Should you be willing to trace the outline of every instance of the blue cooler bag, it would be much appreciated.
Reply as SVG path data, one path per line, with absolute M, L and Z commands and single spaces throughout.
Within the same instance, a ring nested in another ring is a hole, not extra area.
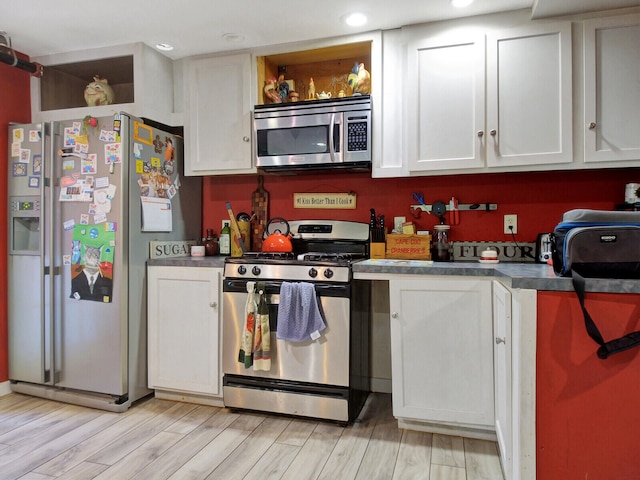
M 551 236 L 552 259 L 555 273 L 560 276 L 570 276 L 584 316 L 585 327 L 589 336 L 599 345 L 597 356 L 602 359 L 607 359 L 610 355 L 640 346 L 640 331 L 631 332 L 619 338 L 605 341 L 585 306 L 585 277 L 632 279 L 640 278 L 640 212 L 626 212 L 577 209 L 566 212 Z
M 564 213 L 562 220 L 556 227 L 551 237 L 552 257 L 554 272 L 560 276 L 571 276 L 574 270 L 584 277 L 609 278 L 640 278 L 640 212 L 602 211 L 596 210 L 576 209 Z

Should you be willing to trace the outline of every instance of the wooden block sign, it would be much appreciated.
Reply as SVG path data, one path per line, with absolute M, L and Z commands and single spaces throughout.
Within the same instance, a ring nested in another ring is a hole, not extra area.
M 323 209 L 356 209 L 356 193 L 294 193 L 294 208 Z

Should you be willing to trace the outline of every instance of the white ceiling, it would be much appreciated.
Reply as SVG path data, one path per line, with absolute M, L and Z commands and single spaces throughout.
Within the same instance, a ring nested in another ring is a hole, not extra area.
M 193 55 L 339 36 L 372 30 L 396 28 L 401 26 L 467 16 L 521 9 L 532 9 L 532 17 L 537 18 L 640 5 L 640 0 L 477 0 L 467 9 L 455 9 L 445 0 L 325 0 L 313 2 L 306 0 L 234 0 L 230 1 L 214 0 L 106 0 L 102 2 L 70 0 L 0 0 L 0 31 L 4 31 L 11 40 L 14 49 L 33 58 L 51 54 L 139 42 L 152 46 L 159 42 L 174 44 L 176 49 L 165 55 L 177 59 Z M 365 26 L 354 29 L 340 22 L 343 15 L 354 11 L 361 11 L 368 15 L 369 21 Z M 229 33 L 244 36 L 242 42 L 228 42 L 222 36 Z

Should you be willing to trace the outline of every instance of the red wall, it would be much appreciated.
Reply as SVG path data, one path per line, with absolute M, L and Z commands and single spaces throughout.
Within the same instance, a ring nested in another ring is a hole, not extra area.
M 31 121 L 30 106 L 30 77 L 28 73 L 1 63 L 0 68 L 0 157 L 2 165 L 0 169 L 0 207 L 0 257 L 0 382 L 8 381 L 8 356 L 7 347 L 8 343 L 7 326 L 7 224 L 7 200 L 8 150 L 8 122 L 15 122 L 27 123 Z M 25 302 L 28 297 L 28 292 L 25 292 Z
M 538 301 L 536 422 L 537 438 L 537 479 L 600 479 L 635 480 L 640 478 L 640 462 L 637 427 L 640 423 L 640 348 L 631 349 L 602 360 L 595 355 L 598 345 L 588 337 L 579 304 L 574 292 L 538 292 Z M 586 306 L 605 340 L 610 340 L 640 329 L 640 295 L 628 294 L 621 295 L 586 293 Z
M 368 174 L 316 173 L 295 176 L 280 176 L 268 175 L 264 177 L 264 187 L 270 194 L 269 212 L 271 217 L 283 217 L 289 219 L 319 219 L 328 218 L 369 222 L 369 208 L 374 208 L 378 214 L 384 214 L 388 226 L 393 227 L 393 216 L 404 216 L 413 219 L 410 209 L 412 192 L 421 191 L 428 205 L 437 200 L 448 202 L 453 195 L 460 203 L 467 204 L 491 202 L 498 204 L 498 210 L 491 212 L 482 211 L 460 212 L 460 223 L 451 230 L 450 238 L 454 241 L 510 241 L 512 236 L 503 234 L 503 214 L 518 214 L 518 233 L 515 239 L 520 242 L 530 242 L 535 240 L 537 233 L 551 231 L 561 218 L 563 211 L 576 208 L 612 209 L 624 200 L 625 183 L 640 181 L 640 168 L 590 171 L 460 175 L 413 178 L 371 179 Z M 251 194 L 257 187 L 257 176 L 205 177 L 203 191 L 203 229 L 212 228 L 219 233 L 221 220 L 228 218 L 225 206 L 226 201 L 230 202 L 235 213 L 251 211 Z M 352 210 L 294 209 L 293 204 L 293 193 L 333 193 L 354 191 L 357 195 L 357 208 Z M 423 213 L 419 219 L 414 219 L 418 228 L 429 230 L 437 223 L 437 217 Z

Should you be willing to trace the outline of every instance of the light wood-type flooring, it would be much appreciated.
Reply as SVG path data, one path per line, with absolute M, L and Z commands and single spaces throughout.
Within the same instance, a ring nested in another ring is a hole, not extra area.
M 331 423 L 264 414 L 240 412 L 222 408 L 169 401 L 148 397 L 138 402 L 124 413 L 113 413 L 13 393 L 0 397 L 0 479 L 42 480 L 57 479 L 134 479 L 138 480 L 253 479 L 338 480 L 359 479 L 446 480 L 503 479 L 495 442 L 468 439 L 399 429 L 391 411 L 391 395 L 371 393 L 358 419 L 346 427 Z

